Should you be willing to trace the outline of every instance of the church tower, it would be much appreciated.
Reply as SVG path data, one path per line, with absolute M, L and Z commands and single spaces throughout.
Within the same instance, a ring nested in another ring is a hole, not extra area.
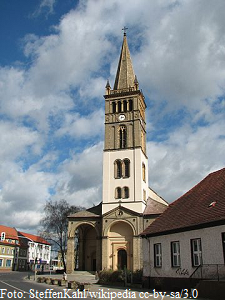
M 103 195 L 102 210 L 103 214 L 118 206 L 118 203 L 124 207 L 135 211 L 142 214 L 146 206 L 148 187 L 148 159 L 146 153 L 146 130 L 145 111 L 146 107 L 144 95 L 140 89 L 133 68 L 127 41 L 126 33 L 124 33 L 123 42 L 117 72 L 113 89 L 112 90 L 108 81 L 106 86 L 105 101 L 105 142 L 103 158 Z
M 99 204 L 86 210 L 68 216 L 67 273 L 71 274 L 75 270 L 87 270 L 92 271 L 105 269 L 116 270 L 125 268 L 132 271 L 142 269 L 143 265 L 142 254 L 142 243 L 140 235 L 147 226 L 166 209 L 168 204 L 148 186 L 148 159 L 146 153 L 146 126 L 145 113 L 146 107 L 144 95 L 139 88 L 138 80 L 134 72 L 127 41 L 125 32 L 114 85 L 112 90 L 108 81 L 106 85 L 105 100 L 105 140 L 103 156 L 103 198 Z

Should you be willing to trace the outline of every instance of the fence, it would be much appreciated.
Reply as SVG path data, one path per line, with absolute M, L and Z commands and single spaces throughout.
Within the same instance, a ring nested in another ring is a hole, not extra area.
M 221 264 L 204 264 L 197 267 L 197 269 L 191 274 L 190 278 L 204 280 L 210 280 L 225 281 L 225 265 Z

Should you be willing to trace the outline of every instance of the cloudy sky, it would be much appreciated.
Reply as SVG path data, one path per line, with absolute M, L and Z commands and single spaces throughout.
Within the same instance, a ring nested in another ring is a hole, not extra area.
M 72 204 L 89 207 L 102 201 L 102 157 L 104 130 L 104 99 L 105 85 L 108 78 L 113 86 L 123 35 L 122 29 L 125 25 L 129 28 L 127 34 L 134 69 L 146 99 L 147 106 L 149 174 L 149 184 L 157 193 L 170 202 L 176 199 L 211 172 L 225 167 L 225 20 L 224 16 L 225 0 L 157 0 L 126 0 L 89 0 L 85 1 L 67 0 L 43 0 L 29 1 L 0 0 L 0 7 L 0 165 L 0 200 L 1 224 L 18 227 L 18 229 L 35 232 L 42 214 L 43 207 L 47 200 L 65 199 Z

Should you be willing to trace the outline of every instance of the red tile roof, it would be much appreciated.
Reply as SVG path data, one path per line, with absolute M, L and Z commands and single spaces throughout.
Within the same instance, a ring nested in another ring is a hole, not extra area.
M 7 239 L 18 240 L 18 236 L 17 231 L 15 228 L 7 227 L 9 226 L 0 225 L 0 235 L 1 237 L 1 233 L 4 232 L 5 232 L 5 239 Z
M 148 227 L 144 231 L 141 235 L 144 236 L 154 236 L 175 231 L 183 231 L 200 225 L 204 227 L 213 222 L 221 222 L 225 224 L 225 168 L 210 174 L 190 190 L 171 204 L 169 206 L 164 213 L 160 216 Z
M 42 237 L 26 233 L 22 232 L 18 232 L 19 235 L 25 237 L 30 240 L 34 242 L 43 244 L 52 245 L 44 239 Z

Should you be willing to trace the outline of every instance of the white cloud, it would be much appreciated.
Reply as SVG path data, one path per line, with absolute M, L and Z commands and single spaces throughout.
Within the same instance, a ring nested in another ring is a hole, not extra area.
M 164 142 L 148 142 L 149 167 L 149 176 L 150 186 L 168 201 L 173 201 L 191 188 L 211 172 L 223 168 L 225 164 L 224 152 L 225 146 L 224 130 L 225 126 L 224 120 L 206 127 L 201 127 L 195 130 L 191 129 L 190 125 L 186 125 L 172 133 L 170 135 L 168 140 Z
M 60 178 L 57 184 L 57 191 L 56 198 L 65 199 L 71 203 L 88 207 L 88 206 L 92 206 L 93 203 L 97 204 L 101 201 L 102 197 L 101 193 L 102 177 L 102 156 L 103 144 L 101 141 L 99 144 L 86 148 L 83 152 L 75 154 L 69 159 L 61 166 L 60 174 Z
M 78 138 L 81 140 L 84 139 L 88 139 L 92 137 L 95 137 L 99 135 L 103 132 L 104 114 L 105 113 L 102 110 L 96 111 L 86 116 L 81 116 L 80 114 L 76 113 L 71 113 L 65 114 L 65 119 L 60 128 L 56 133 L 56 136 L 61 136 L 70 135 L 71 137 Z
M 31 16 L 33 17 L 37 17 L 42 14 L 45 14 L 46 18 L 49 17 L 47 16 L 54 13 L 54 6 L 56 2 L 56 0 L 41 0 L 41 1 L 38 7 L 37 8 Z
M 109 1 L 97 0 L 80 1 L 78 6 L 63 16 L 54 28 L 54 32 L 46 36 L 39 36 L 29 33 L 24 39 L 24 54 L 29 64 L 0 68 L 0 103 L 3 119 L 0 123 L 0 181 L 0 206 L 6 223 L 26 227 L 24 218 L 28 218 L 27 226 L 37 224 L 41 214 L 33 215 L 33 210 L 40 212 L 46 199 L 67 199 L 71 204 L 90 205 L 101 201 L 102 170 L 102 136 L 104 128 L 104 100 L 102 96 L 107 78 L 110 77 L 111 87 L 113 85 L 122 39 L 122 29 L 125 24 L 129 28 L 127 35 L 135 71 L 149 107 L 148 129 L 150 134 L 163 123 L 169 111 L 171 120 L 182 107 L 190 116 L 181 122 L 181 129 L 176 125 L 165 134 L 163 129 L 164 139 L 161 143 L 154 141 L 157 137 L 148 143 L 150 185 L 167 200 L 173 200 L 182 194 L 210 172 L 224 166 L 224 132 L 224 100 L 218 99 L 218 95 L 224 97 L 225 83 L 225 21 L 224 16 L 225 4 L 222 0 L 215 1 L 166 1 L 130 0 L 128 6 L 126 1 L 113 0 Z M 67 138 L 79 141 L 79 153 L 73 147 L 67 157 L 63 157 L 62 137 L 69 144 Z M 42 0 L 39 7 L 40 13 L 54 13 L 55 0 Z M 163 101 L 168 102 L 166 107 L 160 110 Z M 56 188 L 56 195 L 52 196 L 50 190 Z M 199 127 L 199 119 L 207 125 Z M 61 166 L 57 165 L 58 161 L 62 161 Z M 95 140 L 96 145 L 89 146 Z

